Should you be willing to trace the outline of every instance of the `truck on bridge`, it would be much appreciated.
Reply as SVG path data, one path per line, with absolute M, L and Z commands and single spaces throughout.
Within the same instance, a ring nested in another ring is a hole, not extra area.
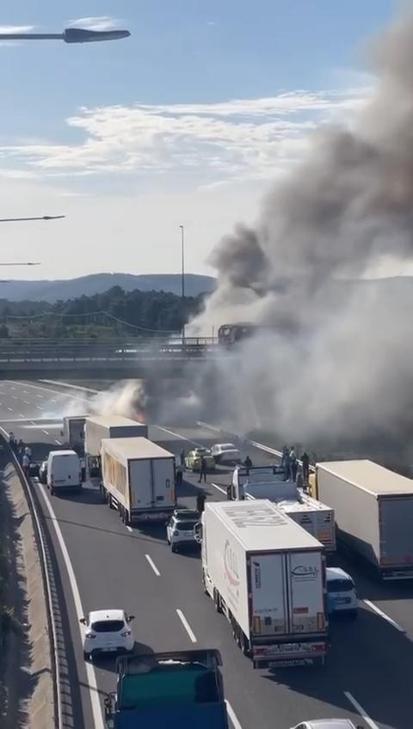
M 221 670 L 221 656 L 217 650 L 204 649 L 175 652 L 139 654 L 119 658 L 117 662 L 117 690 L 105 698 L 105 721 L 107 729 L 192 729 L 228 729 L 228 722 Z

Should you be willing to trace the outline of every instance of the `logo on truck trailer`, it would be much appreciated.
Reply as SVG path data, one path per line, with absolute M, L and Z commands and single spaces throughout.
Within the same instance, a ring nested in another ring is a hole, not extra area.
M 234 588 L 238 587 L 240 582 L 239 577 L 237 554 L 233 551 L 229 541 L 226 539 L 224 550 L 224 563 L 225 573 L 229 583 Z
M 298 565 L 293 567 L 291 571 L 291 575 L 301 580 L 312 580 L 317 579 L 320 572 L 318 567 L 313 565 Z

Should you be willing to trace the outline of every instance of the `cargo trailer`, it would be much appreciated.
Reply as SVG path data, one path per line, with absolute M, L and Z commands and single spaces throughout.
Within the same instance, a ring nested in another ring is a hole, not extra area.
M 147 438 L 148 434 L 148 430 L 147 425 L 122 416 L 114 415 L 108 416 L 87 416 L 84 428 L 85 433 L 84 442 L 87 474 L 89 477 L 100 476 L 101 472 L 100 455 L 102 439 L 115 438 L 140 437 Z

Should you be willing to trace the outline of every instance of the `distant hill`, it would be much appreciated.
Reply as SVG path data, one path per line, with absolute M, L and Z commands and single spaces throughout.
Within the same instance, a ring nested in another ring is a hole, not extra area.
M 102 293 L 114 286 L 119 286 L 126 291 L 138 290 L 145 291 L 152 290 L 170 292 L 179 295 L 181 291 L 181 274 L 146 274 L 138 275 L 119 273 L 102 273 L 89 275 L 73 279 L 61 280 L 12 280 L 0 283 L 0 299 L 6 299 L 10 301 L 20 301 L 24 300 L 54 302 L 60 299 L 65 300 L 78 297 L 83 295 L 90 296 L 98 293 Z M 187 273 L 185 277 L 185 292 L 187 296 L 196 296 L 202 293 L 210 293 L 215 287 L 215 279 L 209 276 Z

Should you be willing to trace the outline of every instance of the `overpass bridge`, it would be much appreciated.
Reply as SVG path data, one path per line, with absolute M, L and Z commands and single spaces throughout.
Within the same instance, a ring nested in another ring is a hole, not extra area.
M 155 367 L 161 371 L 170 372 L 179 370 L 185 362 L 217 357 L 218 347 L 215 339 L 202 337 L 178 339 L 153 338 L 98 340 L 64 340 L 0 339 L 0 378 L 39 376 L 45 376 L 51 373 L 88 375 L 95 374 L 130 377 L 147 373 L 149 368 Z

